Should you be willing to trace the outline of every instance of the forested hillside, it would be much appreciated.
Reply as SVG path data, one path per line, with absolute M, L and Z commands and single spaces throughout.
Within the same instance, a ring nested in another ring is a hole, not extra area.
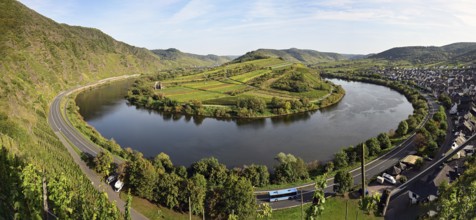
M 210 55 L 212 54 L 206 55 L 198 55 L 189 53 L 185 53 L 174 48 L 169 49 L 163 50 L 159 49 L 155 50 L 150 50 L 155 54 L 162 60 L 162 62 L 168 65 L 188 67 L 195 67 L 216 66 L 228 62 L 233 58 L 225 56 Z
M 158 57 L 146 49 L 138 48 L 119 42 L 96 29 L 70 26 L 57 23 L 29 9 L 15 0 L 0 0 L 0 7 L 0 178 L 0 219 L 36 219 L 42 215 L 44 191 L 48 196 L 49 210 L 62 219 L 98 219 L 117 218 L 118 212 L 102 193 L 95 190 L 47 124 L 47 117 L 50 101 L 61 91 L 74 86 L 117 75 L 154 72 L 163 67 Z M 43 177 L 47 184 L 45 192 L 42 187 Z
M 474 54 L 476 54 L 476 43 L 455 43 L 439 47 L 433 47 L 435 46 L 427 47 L 420 46 L 402 47 L 398 47 L 390 49 L 374 55 L 370 56 L 370 58 L 378 59 L 382 59 L 394 61 L 398 61 L 403 60 L 411 62 L 415 64 L 455 63 L 474 63 Z
M 295 62 L 299 62 L 305 64 L 314 64 L 322 62 L 331 61 L 346 60 L 355 56 L 353 55 L 343 55 L 335 53 L 322 52 L 311 50 L 305 50 L 292 48 L 290 49 L 281 50 L 267 49 L 257 49 L 259 50 L 249 52 L 242 56 L 234 60 L 233 62 L 244 62 L 257 59 L 261 59 L 275 57 L 279 57 L 286 61 Z

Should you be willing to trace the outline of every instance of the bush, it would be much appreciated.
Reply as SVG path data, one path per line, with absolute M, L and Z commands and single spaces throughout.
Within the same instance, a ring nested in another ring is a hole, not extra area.
M 403 183 L 407 182 L 408 178 L 406 176 L 402 175 L 401 175 L 399 179 L 400 182 Z

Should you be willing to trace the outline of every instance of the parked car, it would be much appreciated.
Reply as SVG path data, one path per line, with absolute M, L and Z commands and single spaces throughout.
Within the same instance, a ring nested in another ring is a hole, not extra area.
M 392 184 L 396 184 L 397 183 L 394 177 L 386 173 L 383 173 L 382 176 L 385 180 L 386 181 Z
M 380 176 L 377 176 L 377 181 L 378 183 L 383 184 L 385 180 L 385 178 Z
M 124 184 L 121 180 L 118 179 L 114 185 L 114 188 L 116 192 L 118 192 L 123 188 Z
M 116 180 L 116 176 L 115 175 L 111 175 L 106 179 L 106 183 L 109 184 Z

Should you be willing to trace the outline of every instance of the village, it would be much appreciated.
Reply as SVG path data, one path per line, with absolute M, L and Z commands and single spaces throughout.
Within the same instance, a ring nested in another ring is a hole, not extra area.
M 395 176 L 395 179 L 402 181 L 401 176 L 409 179 L 416 175 L 420 170 L 424 170 L 432 160 L 439 160 L 452 152 L 467 141 L 471 137 L 476 134 L 476 107 L 475 103 L 476 87 L 476 69 L 469 67 L 455 68 L 440 67 L 436 68 L 392 68 L 380 70 L 375 70 L 369 74 L 378 75 L 388 80 L 404 82 L 419 88 L 440 101 L 440 104 L 444 105 L 443 96 L 450 100 L 446 113 L 448 117 L 448 134 L 445 142 L 440 148 L 437 154 L 434 158 L 430 157 L 424 158 L 425 164 L 417 168 L 416 160 L 424 159 L 416 155 L 416 152 L 409 152 L 409 155 L 401 160 L 393 167 L 386 171 L 382 177 L 377 177 L 376 182 L 381 184 L 373 183 L 377 190 L 382 191 L 382 187 L 386 188 L 385 184 L 390 191 L 396 187 L 391 186 L 392 180 L 388 181 L 385 175 Z M 437 199 L 439 194 L 438 188 L 441 184 L 450 183 L 456 180 L 466 168 L 464 164 L 466 159 L 475 153 L 473 141 L 468 144 L 448 159 L 436 169 L 423 177 L 421 177 L 414 183 L 407 187 L 407 191 L 391 201 L 388 207 L 389 216 L 398 216 L 394 213 L 405 213 L 406 217 L 411 218 L 424 215 L 430 217 L 435 216 L 437 212 L 436 208 L 426 205 L 417 205 L 420 204 L 426 204 Z

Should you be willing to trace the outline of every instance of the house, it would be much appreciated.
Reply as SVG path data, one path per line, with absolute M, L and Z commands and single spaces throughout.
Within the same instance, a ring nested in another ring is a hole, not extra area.
M 423 158 L 419 156 L 415 155 L 407 155 L 406 157 L 401 160 L 401 162 L 411 166 L 413 166 L 417 163 L 415 162 L 420 159 L 423 160 Z
M 156 83 L 155 81 L 154 89 L 158 90 L 165 89 L 165 87 L 162 83 L 162 82 L 157 81 Z

